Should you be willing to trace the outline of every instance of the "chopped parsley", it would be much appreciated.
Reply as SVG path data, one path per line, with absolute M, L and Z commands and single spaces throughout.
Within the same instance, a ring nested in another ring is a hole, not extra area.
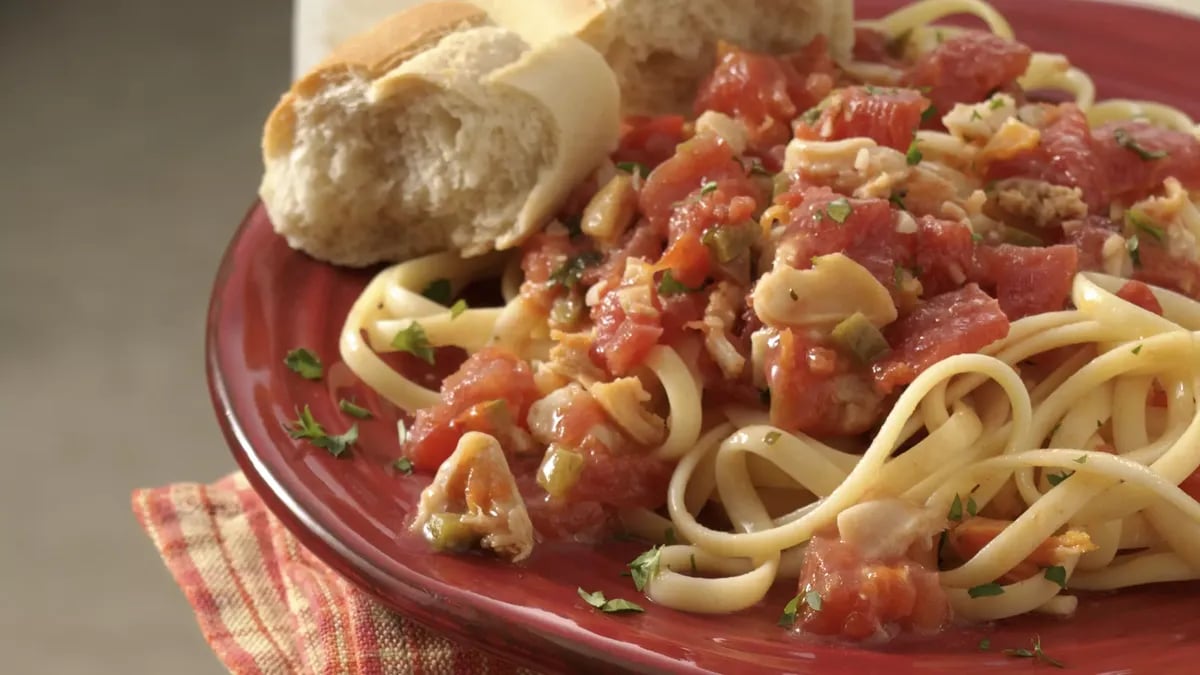
M 402 457 L 395 460 L 392 465 L 394 469 L 406 475 L 410 475 L 413 473 L 414 469 L 413 465 L 410 459 L 406 457 Z
M 420 293 L 428 299 L 443 305 L 448 305 L 452 297 L 452 289 L 450 281 L 444 278 L 440 278 L 433 281 Z
M 596 251 L 589 251 L 570 257 L 566 262 L 551 274 L 550 281 L 554 284 L 560 285 L 567 288 L 571 288 L 579 283 L 583 273 L 587 268 L 597 264 L 602 260 L 602 255 Z
M 702 184 L 700 191 L 701 196 L 707 195 L 717 190 L 718 186 L 717 181 L 707 181 Z
M 1141 351 L 1143 347 L 1143 345 L 1139 343 L 1139 344 L 1134 347 L 1130 352 L 1134 355 L 1138 355 Z
M 344 399 L 340 399 L 338 404 L 341 411 L 350 416 L 359 419 L 368 419 L 373 416 L 371 411 L 348 400 Z
M 914 138 L 906 153 L 906 160 L 908 165 L 914 166 L 920 163 L 923 159 L 923 154 L 919 149 L 918 145 L 920 141 Z
M 784 627 L 789 627 L 794 625 L 799 611 L 802 604 L 806 605 L 816 611 L 820 611 L 822 604 L 822 598 L 817 592 L 806 587 L 806 592 L 798 594 L 785 605 L 782 615 L 778 621 L 778 625 Z
M 1063 472 L 1048 474 L 1047 479 L 1048 483 L 1053 487 L 1058 485 L 1075 473 L 1072 471 L 1070 472 Z
M 931 120 L 937 117 L 938 111 L 936 105 L 932 104 L 922 112 L 920 120 L 922 124 L 926 123 Z
M 765 168 L 759 159 L 753 159 L 749 169 L 749 175 L 753 176 L 757 175 L 770 177 L 774 175 Z
M 978 645 L 978 649 L 981 651 L 989 651 L 991 644 L 990 639 L 985 637 L 981 639 Z
M 989 110 L 996 110 L 1004 106 L 1005 102 L 1004 100 L 997 97 L 998 96 L 993 96 L 989 101 Z
M 889 202 L 901 210 L 908 210 L 904 201 L 909 191 L 902 189 L 891 194 L 888 199 Z
M 1054 582 L 1061 588 L 1065 589 L 1067 584 L 1067 573 L 1065 567 L 1057 565 L 1045 568 L 1043 576 L 1047 580 Z
M 981 114 L 978 109 L 973 109 L 971 117 L 971 121 L 981 121 L 983 118 Z
M 627 565 L 630 571 L 636 589 L 640 591 L 644 590 L 649 581 L 658 575 L 661 561 L 661 546 L 655 546 L 640 555 Z
M 969 495 L 967 501 L 963 502 L 960 496 L 956 494 L 947 516 L 949 520 L 958 521 L 962 521 L 965 506 L 965 513 L 970 516 L 975 516 L 977 513 L 977 505 L 973 497 Z
M 1087 455 L 1082 455 L 1072 461 L 1079 464 L 1084 464 L 1086 463 L 1088 458 Z
M 1134 267 L 1139 269 L 1141 266 L 1140 251 L 1140 244 L 1137 235 L 1132 235 L 1126 242 L 1126 248 L 1129 254 Z
M 980 234 L 976 232 L 972 231 L 971 234 L 972 241 L 975 243 L 980 243 L 984 241 L 984 237 Z
M 1126 211 L 1125 218 L 1126 223 L 1138 232 L 1147 234 L 1157 241 L 1162 243 L 1165 239 L 1164 229 L 1146 215 L 1136 210 Z
M 408 352 L 432 365 L 435 364 L 435 354 L 434 349 L 429 342 L 425 332 L 418 322 L 413 321 L 408 327 L 397 332 L 390 345 L 400 351 Z
M 826 209 L 827 215 L 835 222 L 839 224 L 844 224 L 853 211 L 853 208 L 847 199 L 843 197 L 829 203 Z
M 299 418 L 294 421 L 293 425 L 285 427 L 292 438 L 308 440 L 313 446 L 327 450 L 333 457 L 340 457 L 352 445 L 357 441 L 358 433 L 357 425 L 352 425 L 345 433 L 338 435 L 329 435 L 320 423 L 313 418 L 310 408 L 306 405 L 303 409 L 297 412 Z
M 999 583 L 993 582 L 972 587 L 968 589 L 968 597 L 975 598 L 997 596 L 1004 594 L 1004 589 Z
M 819 105 L 812 107 L 801 115 L 801 121 L 810 126 L 815 124 L 820 117 L 823 111 L 823 107 L 819 103 Z
M 763 442 L 768 445 L 774 445 L 782 436 L 781 432 L 777 431 L 770 431 L 764 435 Z
M 285 356 L 284 363 L 291 370 L 305 379 L 312 380 L 319 380 L 322 376 L 322 365 L 320 359 L 310 351 L 304 348 L 300 348 L 289 351 Z
M 1003 653 L 1009 656 L 1020 658 L 1028 658 L 1043 662 L 1054 667 L 1061 668 L 1066 668 L 1063 663 L 1047 655 L 1043 650 L 1041 643 L 1040 636 L 1035 636 L 1032 646 L 1032 650 L 1028 649 L 1006 649 Z
M 695 292 L 702 289 L 703 285 L 693 288 L 686 285 L 681 282 L 674 277 L 671 270 L 667 269 L 663 274 L 658 285 L 657 290 L 659 297 L 667 297 Z
M 1127 130 L 1119 127 L 1114 133 L 1114 137 L 1119 146 L 1123 147 L 1135 153 L 1144 161 L 1153 161 L 1163 159 L 1169 156 L 1169 153 L 1161 150 L 1155 151 L 1148 150 L 1129 134 Z
M 468 306 L 465 300 L 459 298 L 450 308 L 450 312 L 451 320 L 455 319 L 468 309 Z
M 633 175 L 647 176 L 649 172 L 646 166 L 639 162 L 619 162 L 615 165 L 617 169 Z
M 579 597 L 585 601 L 588 605 L 605 613 L 636 613 L 645 612 L 641 606 L 626 600 L 617 598 L 613 599 L 607 599 L 602 591 L 598 591 L 589 593 L 580 587 L 576 589 Z

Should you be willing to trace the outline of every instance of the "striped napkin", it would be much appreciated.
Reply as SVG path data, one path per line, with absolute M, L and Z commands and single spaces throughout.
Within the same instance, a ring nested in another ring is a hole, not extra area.
M 196 613 L 202 633 L 224 665 L 235 675 L 356 675 L 497 673 L 504 675 L 530 672 L 474 649 L 457 644 L 379 606 L 303 548 L 268 510 L 240 472 L 209 485 L 185 483 L 135 491 L 132 497 L 133 510 Z

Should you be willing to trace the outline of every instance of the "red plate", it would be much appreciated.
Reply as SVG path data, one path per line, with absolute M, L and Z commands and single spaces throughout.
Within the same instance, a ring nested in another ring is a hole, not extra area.
M 1026 617 L 991 626 L 957 629 L 933 641 L 916 642 L 875 651 L 812 642 L 774 625 L 790 589 L 780 588 L 760 606 L 732 616 L 694 616 L 650 605 L 646 614 L 617 616 L 598 614 L 576 597 L 577 586 L 635 600 L 633 586 L 618 573 L 640 550 L 635 544 L 616 544 L 598 549 L 565 545 L 539 547 L 529 563 L 514 567 L 483 557 L 436 556 L 402 533 L 415 496 L 427 480 L 396 475 L 388 466 L 397 453 L 393 414 L 359 423 L 362 439 L 349 458 L 339 459 L 291 440 L 282 426 L 305 404 L 336 433 L 352 421 L 337 412 L 337 399 L 348 395 L 376 410 L 388 408 L 356 384 L 337 358 L 337 335 L 348 308 L 370 274 L 337 269 L 293 252 L 274 234 L 261 206 L 254 206 L 239 230 L 218 273 L 208 319 L 207 370 L 214 404 L 234 456 L 269 506 L 313 552 L 383 603 L 435 629 L 529 665 L 546 670 L 733 671 L 752 669 L 806 673 L 955 673 L 1030 668 L 1031 661 L 1004 656 L 999 649 L 1026 647 L 1038 633 L 1048 653 L 1074 668 L 1090 672 L 1184 672 L 1200 660 L 1200 615 L 1196 585 L 1161 586 L 1083 600 L 1074 620 Z M 1080 0 L 1045 1 L 1012 0 L 999 3 L 1023 40 L 1040 50 L 1064 52 L 1096 78 L 1102 96 L 1152 97 L 1200 115 L 1200 91 L 1193 70 L 1200 61 L 1200 23 L 1181 16 Z M 300 345 L 315 350 L 329 366 L 322 382 L 303 381 L 282 366 L 285 352 Z M 860 1 L 861 14 L 874 15 L 893 3 Z M 976 647 L 985 635 L 993 648 L 983 653 Z

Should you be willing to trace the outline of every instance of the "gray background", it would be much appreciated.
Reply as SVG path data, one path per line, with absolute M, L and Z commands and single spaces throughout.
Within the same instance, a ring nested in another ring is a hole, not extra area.
M 136 523 L 128 504 L 131 489 L 179 480 L 211 481 L 234 468 L 216 427 L 203 380 L 203 324 L 207 295 L 221 252 L 254 195 L 260 170 L 258 144 L 262 121 L 288 82 L 291 5 L 287 0 L 0 0 L 0 440 L 0 672 L 17 674 L 130 673 L 212 674 L 224 671 L 203 641 L 185 601 Z

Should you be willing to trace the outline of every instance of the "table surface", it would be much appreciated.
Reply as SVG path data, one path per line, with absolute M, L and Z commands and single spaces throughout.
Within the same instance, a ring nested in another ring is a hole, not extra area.
M 223 671 L 202 640 L 186 604 L 132 518 L 127 501 L 130 489 L 180 480 L 211 480 L 234 468 L 213 420 L 203 381 L 203 318 L 211 279 L 224 247 L 254 193 L 261 169 L 257 150 L 261 124 L 289 78 L 290 8 L 283 2 L 129 0 L 121 3 L 62 0 L 51 3 L 0 3 L 0 91 L 20 93 L 6 98 L 0 144 L 8 161 L 0 162 L 0 393 L 0 420 L 6 433 L 6 467 L 0 474 L 1 571 L 8 582 L 0 609 L 0 650 L 11 673 L 219 673 Z M 1141 0 L 1199 14 L 1200 0 Z M 135 75 L 114 81 L 113 72 Z

